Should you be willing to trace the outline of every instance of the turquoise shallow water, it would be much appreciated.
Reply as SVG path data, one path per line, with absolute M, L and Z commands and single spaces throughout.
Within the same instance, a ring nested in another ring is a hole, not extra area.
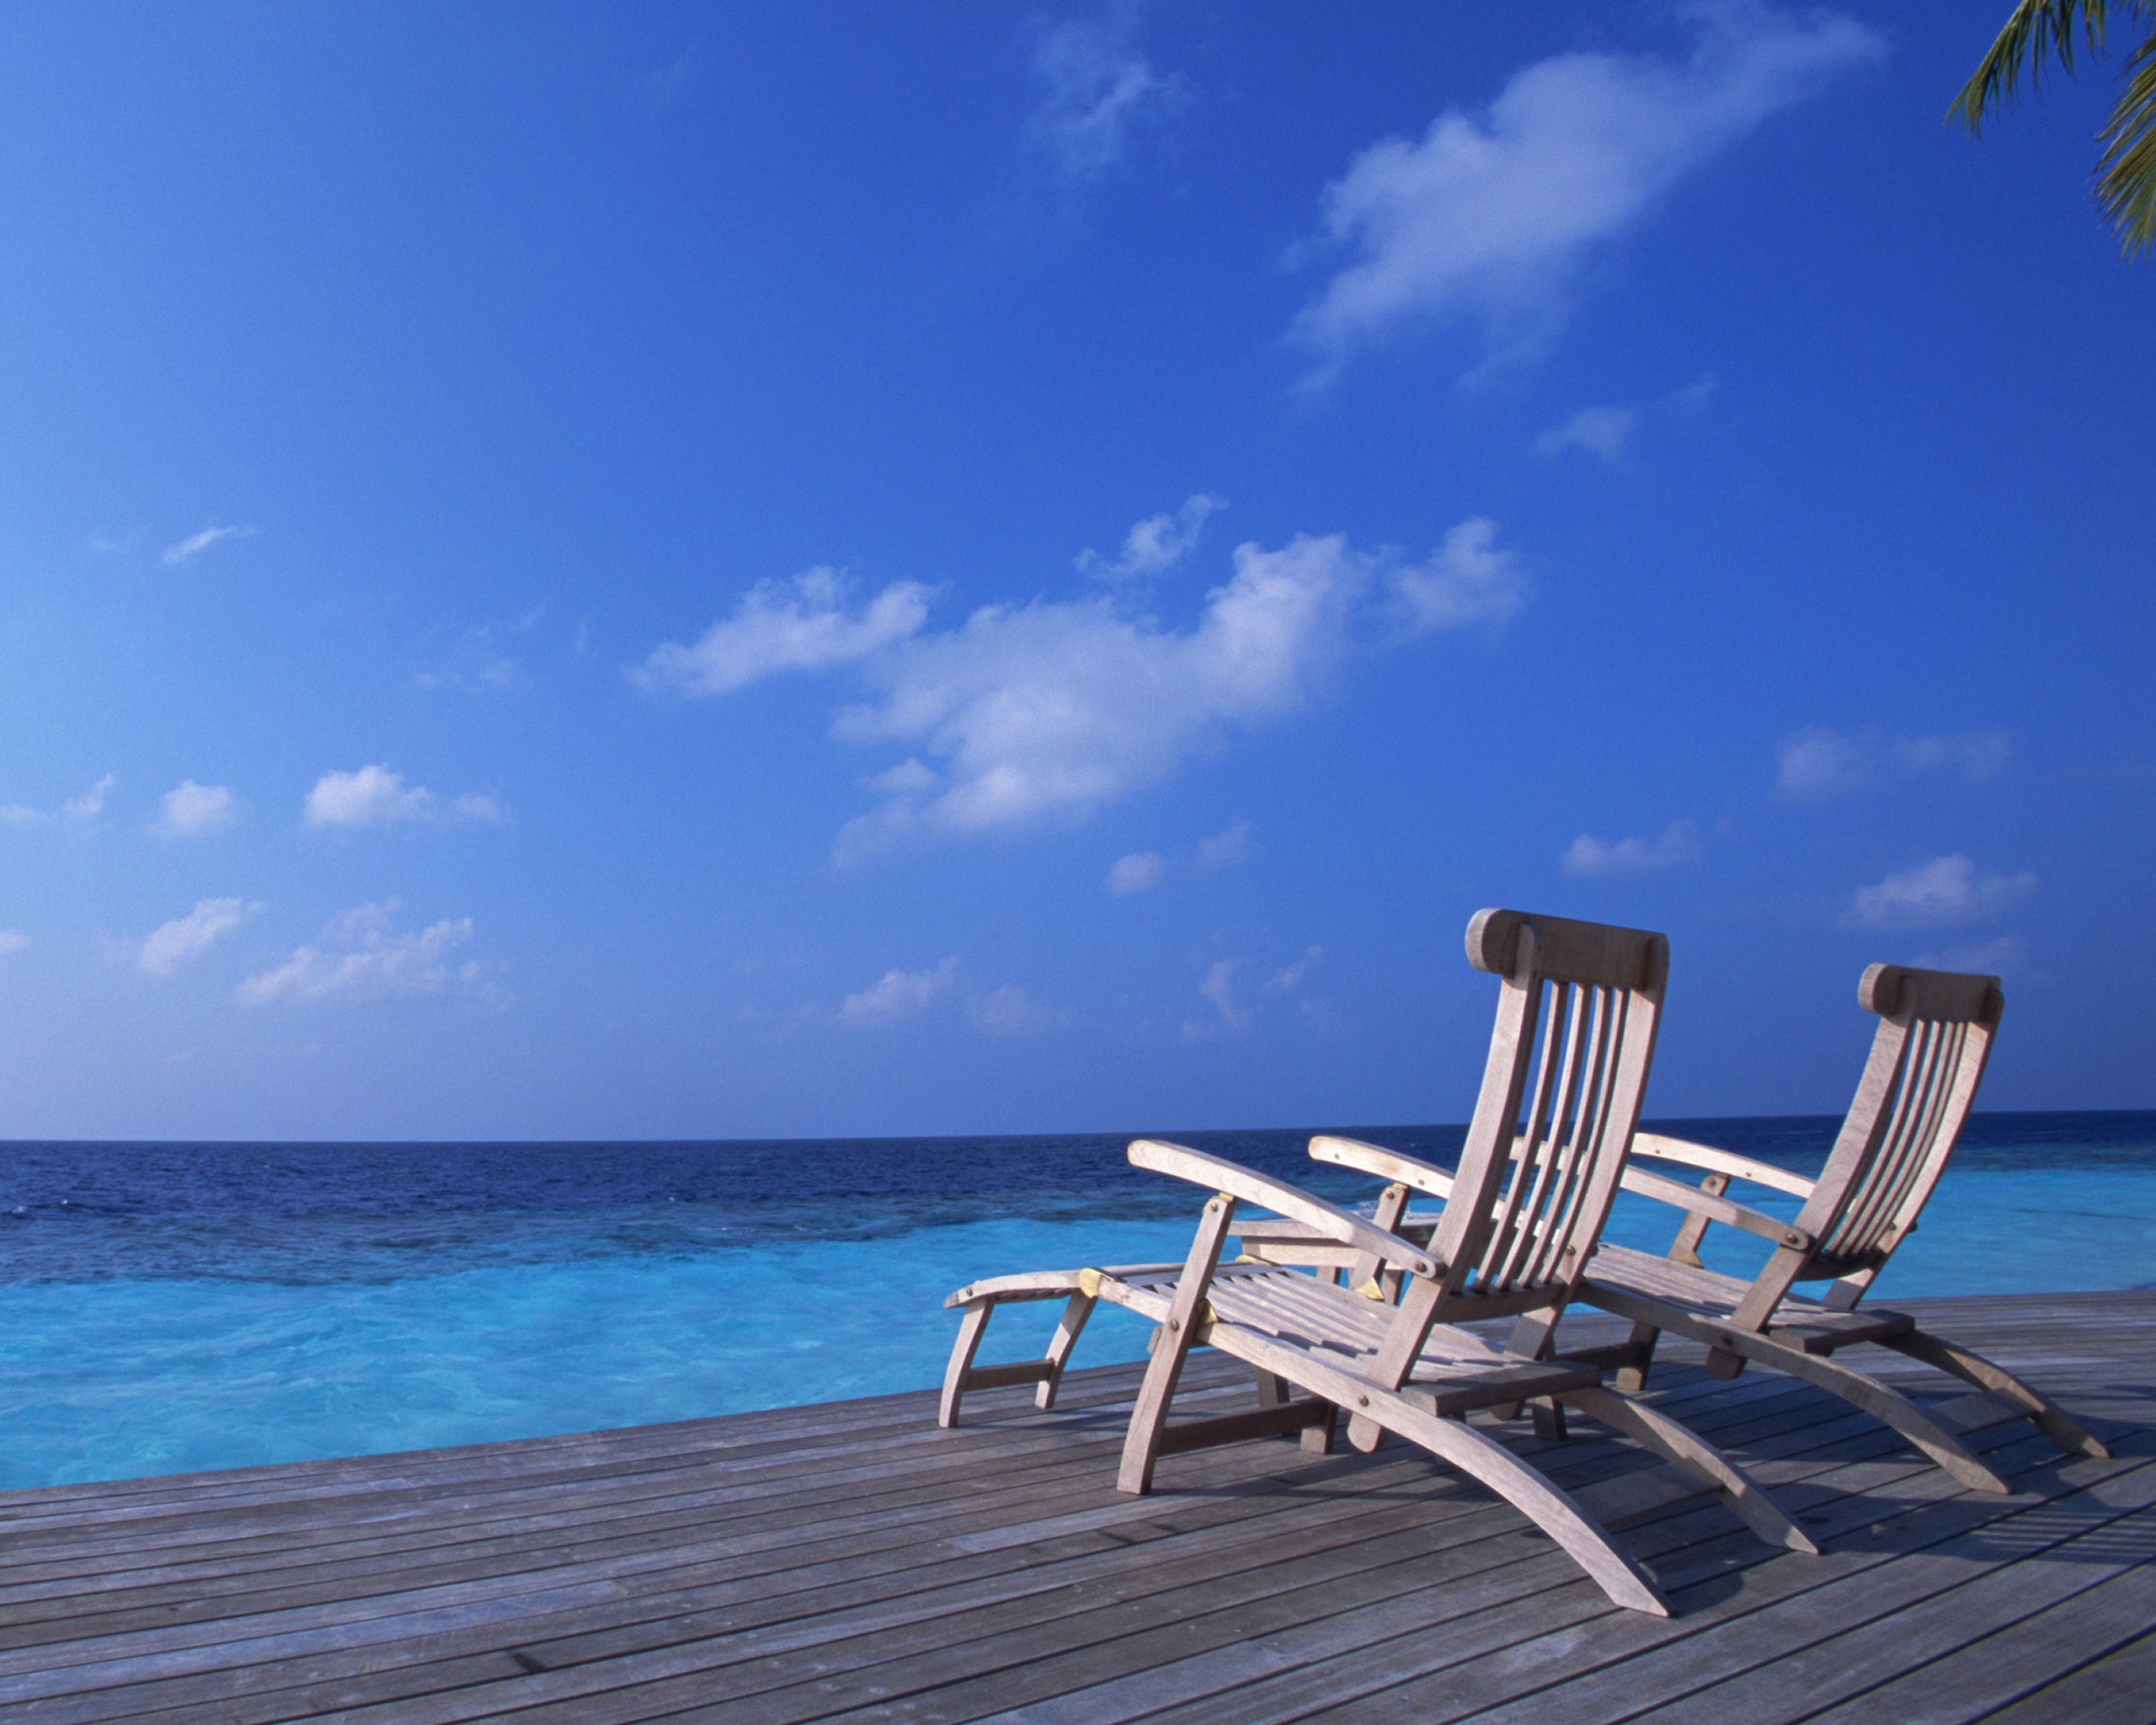
M 618 1146 L 583 1164 L 526 1148 L 502 1169 L 542 1167 L 546 1178 L 470 1172 L 456 1156 L 505 1156 L 503 1147 L 376 1147 L 382 1167 L 406 1155 L 433 1172 L 414 1191 L 352 1173 L 366 1156 L 349 1146 L 0 1146 L 0 1193 L 18 1196 L 0 1299 L 0 1486 L 24 1486 L 415 1448 L 651 1422 L 926 1386 L 938 1381 L 956 1321 L 940 1302 L 961 1281 L 1010 1268 L 1180 1258 L 1190 1238 L 1193 1197 L 1166 1182 L 1073 1188 L 1067 1169 L 1119 1147 L 1091 1140 L 1011 1142 L 993 1156 L 977 1140 L 850 1147 L 816 1178 L 813 1146 L 774 1159 L 791 1197 L 752 1221 L 754 1194 L 689 1189 L 735 1176 L 728 1146 L 665 1147 L 677 1167 Z M 2116 1288 L 2156 1280 L 2156 1122 L 2147 1116 L 2084 1116 L 2067 1140 L 1972 1142 L 1881 1284 L 1879 1295 Z M 1751 1143 L 1721 1122 L 1714 1140 L 1814 1165 L 1831 1123 L 1757 1123 Z M 1105 1307 L 1088 1333 L 1080 1363 L 1140 1358 L 1145 1326 Z M 1054 1312 L 1044 1304 L 1000 1316 L 984 1359 L 1036 1352 Z M 1298 1172 L 1299 1134 L 1206 1135 L 1209 1146 Z M 1610 1237 L 1657 1251 L 1668 1242 L 1670 1213 L 1627 1198 Z M 970 1177 L 1009 1215 L 934 1195 Z M 1748 1269 L 1748 1244 L 1715 1231 L 1710 1260 Z

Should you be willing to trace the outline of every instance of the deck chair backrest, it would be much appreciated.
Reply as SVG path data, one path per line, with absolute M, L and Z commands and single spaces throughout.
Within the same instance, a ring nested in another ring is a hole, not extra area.
M 1522 1299 L 1545 1291 L 1561 1304 L 1584 1270 L 1617 1189 L 1645 1092 L 1668 973 L 1668 942 L 1657 933 L 1495 909 L 1476 915 L 1465 937 L 1469 959 L 1503 981 L 1481 1096 L 1432 1250 L 1445 1266 L 1443 1295 Z
M 1999 978 L 1880 964 L 1869 967 L 1860 983 L 1860 1003 L 1881 1018 L 1854 1101 L 1797 1226 L 1818 1242 L 1796 1279 L 1859 1277 L 1845 1303 L 1851 1304 L 1914 1224 L 1955 1148 L 1976 1096 L 2004 1004 Z

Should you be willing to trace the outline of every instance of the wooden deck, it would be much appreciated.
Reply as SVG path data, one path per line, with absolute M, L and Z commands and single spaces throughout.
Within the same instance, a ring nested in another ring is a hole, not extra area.
M 1276 1439 L 1164 1460 L 1154 1498 L 1119 1498 L 1112 1482 L 1134 1367 L 1073 1374 L 1057 1413 L 1036 1415 L 1023 1390 L 978 1393 L 964 1430 L 937 1431 L 929 1392 L 568 1438 L 0 1495 L 0 1717 L 8 1720 L 368 1721 L 914 1720 L 1385 1721 L 2156 1721 L 2156 1293 L 1904 1303 L 1928 1323 L 2025 1370 L 2116 1446 L 2116 1461 L 2066 1460 L 2020 1423 L 1980 1445 L 2016 1487 L 2007 1499 L 1964 1493 L 1873 1423 L 1819 1393 L 1771 1374 L 1716 1383 L 1675 1348 L 1657 1380 L 1662 1402 L 1753 1466 L 1825 1547 L 1817 1559 L 1769 1551 L 1716 1509 L 1673 1510 L 1625 1530 L 1681 1613 L 1668 1622 L 1616 1610 L 1516 1513 L 1402 1450 L 1312 1458 Z M 1583 1485 L 1631 1465 L 1622 1446 L 1587 1434 L 1539 1453 L 1562 1482 Z M 1188 1379 L 1242 1406 L 1248 1382 L 1201 1354 Z

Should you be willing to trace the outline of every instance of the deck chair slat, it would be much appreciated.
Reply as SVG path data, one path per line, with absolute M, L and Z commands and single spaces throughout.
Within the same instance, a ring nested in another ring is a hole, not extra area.
M 1588 1025 L 1572 1081 L 1577 1094 L 1568 1106 L 1566 1140 L 1554 1163 L 1552 1181 L 1531 1256 L 1524 1256 L 1508 1274 L 1514 1286 L 1540 1286 L 1552 1280 L 1554 1267 L 1561 1262 L 1585 1178 L 1603 1151 L 1602 1135 L 1612 1012 L 1609 991 L 1596 986 L 1582 990 L 1582 1013 Z
M 1489 1291 L 1509 1291 L 1533 1284 L 1531 1268 L 1556 1216 L 1553 1202 L 1561 1187 L 1567 1162 L 1577 1150 L 1577 1124 L 1587 1054 L 1591 1049 L 1593 1030 L 1592 998 L 1588 991 L 1575 986 L 1566 988 L 1568 1033 L 1546 1133 L 1533 1148 L 1536 1178 L 1505 1253 L 1486 1268 L 1482 1284 Z
M 1538 1103 L 1548 1098 L 1547 1114 L 1529 1119 L 1524 1140 L 1526 1152 L 1515 1162 L 1504 1220 L 1492 1239 L 1476 1279 L 1476 1288 L 1487 1294 L 1509 1290 L 1521 1262 L 1533 1252 L 1550 1177 L 1564 1152 L 1585 1023 L 1577 989 L 1561 986 L 1551 988 L 1542 1055 L 1543 1069 L 1534 1090 Z M 1555 1028 L 1563 1021 L 1563 1052 L 1560 1056 Z
M 1503 1263 L 1522 1225 L 1524 1201 L 1540 1179 L 1552 1129 L 1551 1114 L 1563 1063 L 1557 1052 L 1561 1038 L 1570 1039 L 1577 1034 L 1577 1021 L 1568 989 L 1535 983 L 1534 986 L 1544 996 L 1540 1044 L 1532 1091 L 1532 1101 L 1518 1138 L 1525 1148 L 1512 1164 L 1502 1206 L 1489 1229 L 1486 1244 L 1476 1267 L 1474 1284 L 1480 1292 L 1502 1291 L 1502 1284 L 1496 1280 L 1497 1267 Z
M 1616 1074 L 1612 1055 L 1622 1027 L 1625 1001 L 1615 991 L 1594 990 L 1594 1029 L 1589 1067 L 1572 1146 L 1564 1163 L 1562 1180 L 1550 1205 L 1551 1226 L 1547 1229 L 1529 1270 L 1528 1279 L 1538 1286 L 1566 1276 L 1585 1254 L 1576 1249 L 1577 1231 L 1593 1185 L 1590 1176 L 1605 1152 Z

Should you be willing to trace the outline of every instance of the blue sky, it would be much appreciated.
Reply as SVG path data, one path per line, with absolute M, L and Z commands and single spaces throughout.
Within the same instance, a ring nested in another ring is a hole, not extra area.
M 1980 144 L 1940 120 L 2005 6 L 963 6 L 928 11 L 803 6 L 18 8 L 0 22 L 0 1136 L 718 1137 L 1450 1121 L 1470 1108 L 1493 986 L 1460 955 L 1467 917 L 1492 903 L 1659 927 L 1673 948 L 1652 1114 L 1837 1110 L 1869 1039 L 1854 985 L 1875 958 L 1999 970 L 2010 999 L 1988 1106 L 2153 1105 L 2149 491 L 2156 265 L 2123 265 L 2086 192 L 2108 75 L 2051 81 Z

